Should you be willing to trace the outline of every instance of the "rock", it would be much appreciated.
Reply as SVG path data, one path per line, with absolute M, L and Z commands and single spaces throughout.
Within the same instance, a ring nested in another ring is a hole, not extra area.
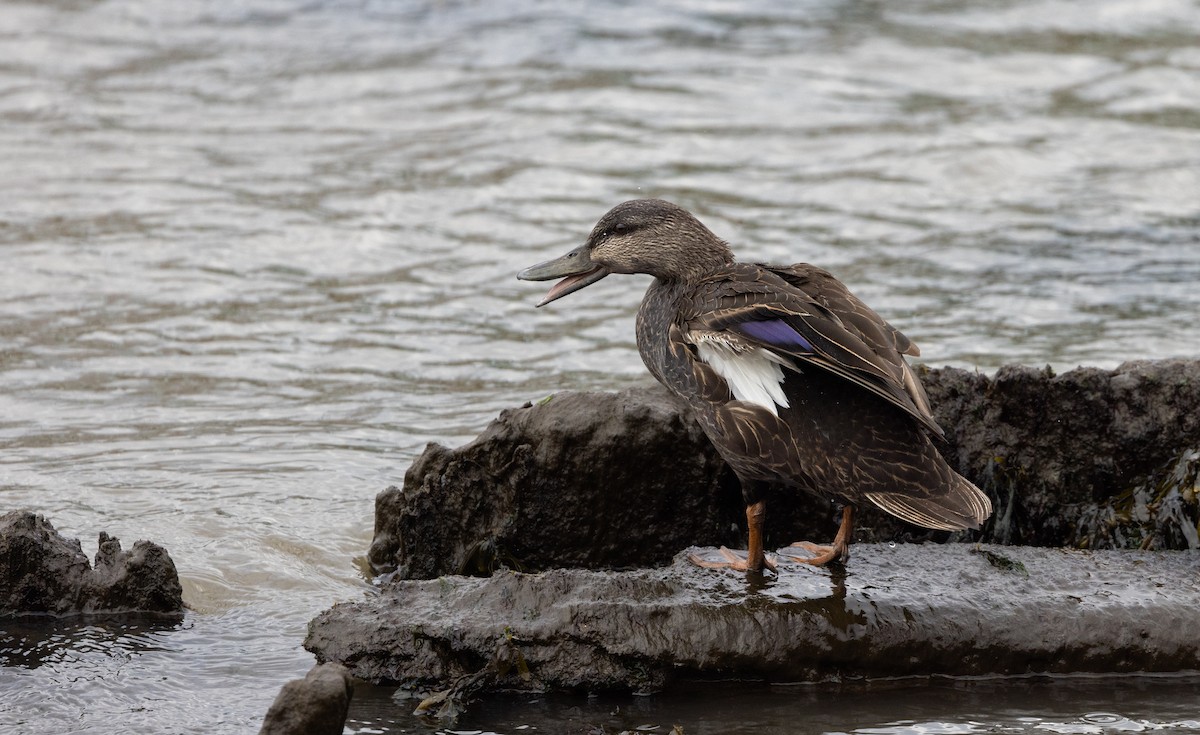
M 506 411 L 474 441 L 456 450 L 431 444 L 407 472 L 403 489 L 389 488 L 377 497 L 375 535 L 369 557 L 375 571 L 405 578 L 431 578 L 442 574 L 489 573 L 499 566 L 531 571 L 562 567 L 616 569 L 663 564 L 687 545 L 743 545 L 744 511 L 737 482 L 685 409 L 658 385 L 614 393 L 562 393 L 536 405 Z M 915 528 L 872 508 L 862 508 L 857 518 L 856 541 L 969 540 L 1047 546 L 1166 549 L 1200 548 L 1200 506 L 1196 489 L 1200 465 L 1200 361 L 1129 362 L 1111 371 L 1085 367 L 1057 376 L 1047 369 L 1006 366 L 993 377 L 954 368 L 920 370 L 936 414 L 948 437 L 945 456 L 991 496 L 997 511 L 981 532 L 950 534 Z M 836 508 L 815 497 L 782 489 L 768 496 L 767 544 L 783 545 L 798 539 L 829 541 L 836 526 Z
M 394 571 L 375 598 L 336 606 L 311 622 L 306 647 L 324 661 L 342 661 L 361 679 L 435 691 L 422 705 L 452 713 L 480 689 L 654 691 L 678 680 L 724 678 L 799 681 L 862 677 L 1195 670 L 1200 664 L 1200 639 L 1193 634 L 1200 587 L 1196 552 L 1111 549 L 1200 549 L 1197 479 L 1200 474 L 1200 361 L 1127 363 L 1112 371 L 1083 368 L 1056 377 L 1051 371 L 1007 366 L 993 377 L 951 368 L 920 370 L 939 421 L 947 432 L 945 456 L 992 497 L 997 512 L 974 537 L 1006 543 L 1110 549 L 1092 551 L 1006 546 L 870 544 L 871 539 L 947 538 L 947 534 L 920 530 L 867 508 L 860 514 L 853 559 L 843 568 L 815 569 L 792 563 L 765 577 L 696 568 L 676 552 L 694 544 L 728 543 L 744 518 L 738 485 L 683 407 L 658 386 L 606 395 L 571 393 L 503 413 L 478 439 L 457 450 L 431 445 L 409 470 L 403 487 L 379 495 L 371 560 L 377 571 Z M 800 537 L 828 538 L 834 526 L 832 506 L 801 493 L 777 491 L 768 500 L 768 544 L 782 545 Z
M 335 663 L 315 665 L 304 678 L 286 682 L 266 714 L 260 735 L 341 735 L 353 693 L 353 683 L 347 668 Z
M 0 516 L 0 615 L 28 613 L 85 613 L 152 612 L 178 613 L 183 611 L 182 590 L 174 564 L 166 550 L 150 542 L 138 540 L 129 551 L 122 550 L 119 540 L 101 531 L 94 569 L 90 566 L 78 540 L 63 538 L 45 517 L 26 511 L 11 511 Z
M 570 569 L 531 574 L 501 571 L 488 578 L 450 577 L 425 581 L 393 581 L 377 597 L 337 605 L 311 622 L 305 646 L 322 661 L 341 661 L 360 679 L 427 689 L 454 689 L 462 680 L 486 674 L 490 690 L 657 690 L 680 681 L 720 678 L 757 679 L 784 682 L 942 674 L 960 676 L 1194 670 L 1200 667 L 1200 639 L 1194 632 L 1200 593 L 1197 554 L 1190 552 L 1085 551 L 969 545 L 863 544 L 844 568 L 814 569 L 794 563 L 783 565 L 780 575 L 756 578 L 735 572 L 697 568 L 680 556 L 667 568 L 619 572 Z M 513 665 L 496 668 L 498 648 Z
M 91 568 L 78 540 L 69 540 L 59 535 L 45 517 L 22 511 L 11 511 L 0 517 L 0 615 L 27 612 L 67 612 L 79 610 L 78 601 L 85 579 Z
M 983 538 L 1002 543 L 1101 548 L 1200 549 L 1197 529 L 1200 513 L 1196 490 L 1200 464 L 1200 362 L 1179 360 L 1128 362 L 1111 371 L 1084 367 L 1056 376 L 1049 370 L 1007 365 L 992 378 L 952 368 L 923 371 L 922 378 L 938 419 L 950 438 L 948 454 L 961 472 L 990 494 L 996 510 Z
M 608 393 L 560 393 L 538 404 L 503 412 L 476 440 L 456 450 L 431 444 L 406 473 L 403 491 L 391 487 L 377 497 L 375 532 L 368 559 L 377 573 L 398 570 L 398 577 L 429 578 L 442 574 L 487 573 L 500 566 L 531 570 L 559 567 L 621 568 L 666 563 L 682 548 L 692 544 L 736 543 L 736 518 L 743 513 L 737 483 L 695 423 L 663 388 L 655 387 Z

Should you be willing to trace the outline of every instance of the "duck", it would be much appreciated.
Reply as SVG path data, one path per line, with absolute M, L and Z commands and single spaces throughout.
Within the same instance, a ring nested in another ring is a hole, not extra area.
M 640 356 L 652 376 L 689 407 L 709 440 L 739 480 L 746 510 L 747 548 L 744 553 L 721 547 L 716 562 L 692 552 L 690 559 L 701 566 L 726 567 L 748 572 L 777 571 L 778 556 L 814 566 L 848 562 L 856 510 L 868 505 L 923 528 L 950 531 L 977 529 L 993 513 L 989 497 L 949 466 L 938 447 L 945 437 L 933 414 L 925 391 L 906 357 L 921 355 L 916 344 L 871 309 L 828 271 L 805 263 L 784 266 L 737 261 L 729 245 L 684 208 L 659 198 L 624 201 L 600 217 L 584 243 L 560 257 L 521 270 L 516 277 L 527 281 L 558 280 L 536 306 L 541 307 L 594 284 L 612 274 L 646 274 L 653 277 L 636 316 L 636 340 Z M 768 495 L 779 490 L 811 493 L 844 506 L 832 544 L 798 542 L 767 556 L 763 531 Z

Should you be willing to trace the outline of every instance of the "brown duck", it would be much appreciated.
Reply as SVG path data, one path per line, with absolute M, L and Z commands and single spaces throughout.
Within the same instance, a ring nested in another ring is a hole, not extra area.
M 704 431 L 740 480 L 747 509 L 749 545 L 746 557 L 721 549 L 728 561 L 713 563 L 692 557 L 699 564 L 753 570 L 775 565 L 764 555 L 762 534 L 767 488 L 781 484 L 845 502 L 840 526 L 832 545 L 794 544 L 807 550 L 786 555 L 814 566 L 848 558 L 855 506 L 868 503 L 915 525 L 944 530 L 976 528 L 992 513 L 989 498 L 949 467 L 932 440 L 943 433 L 933 417 L 924 391 L 903 355 L 919 355 L 916 345 L 862 302 L 828 272 L 808 264 L 781 266 L 736 262 L 729 247 L 685 209 L 658 199 L 620 203 L 600 219 L 584 244 L 561 257 L 520 271 L 518 278 L 531 281 L 564 278 L 549 291 L 538 307 L 595 283 L 611 273 L 644 273 L 654 277 L 637 314 L 637 341 L 641 357 L 653 376 L 693 408 Z

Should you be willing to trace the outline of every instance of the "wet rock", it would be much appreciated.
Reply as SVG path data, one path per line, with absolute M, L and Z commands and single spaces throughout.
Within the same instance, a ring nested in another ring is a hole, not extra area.
M 368 557 L 377 573 L 397 570 L 400 577 L 429 578 L 442 574 L 485 573 L 502 566 L 530 570 L 558 567 L 624 568 L 666 563 L 682 548 L 692 544 L 735 543 L 738 537 L 735 518 L 742 513 L 737 483 L 700 430 L 664 389 L 653 387 L 610 393 L 561 393 L 535 405 L 504 411 L 477 439 L 457 450 L 431 444 L 407 471 L 403 490 L 391 487 L 377 497 L 375 534 Z
M 1200 664 L 1200 643 L 1193 631 L 1200 586 L 1195 552 L 1091 551 L 1004 546 L 869 544 L 871 539 L 947 538 L 866 509 L 860 516 L 854 557 L 844 569 L 785 565 L 781 575 L 761 578 L 697 568 L 676 555 L 667 567 L 630 571 L 597 570 L 658 565 L 692 543 L 729 543 L 744 516 L 737 484 L 684 409 L 660 387 L 609 394 L 558 394 L 551 401 L 506 412 L 475 441 L 456 451 L 433 445 L 411 466 L 403 489 L 380 494 L 371 558 L 378 571 L 397 570 L 376 598 L 336 606 L 312 621 L 306 646 L 324 660 L 344 662 L 361 679 L 434 691 L 430 707 L 462 706 L 460 699 L 482 689 L 655 690 L 681 679 L 731 678 L 800 681 L 853 677 L 1195 670 Z M 1200 362 L 1178 360 L 1124 365 L 1115 370 L 1080 369 L 1058 376 L 1049 371 L 1009 366 L 992 377 L 953 368 L 921 371 L 939 420 L 947 430 L 946 457 L 991 496 L 998 512 L 976 536 L 1005 543 L 1100 548 L 1200 548 L 1197 478 L 1200 473 Z M 803 494 L 777 492 L 768 499 L 768 544 L 832 534 L 834 507 Z M 466 573 L 493 573 L 487 578 L 440 576 Z
M 1191 552 L 1082 551 L 997 546 L 864 544 L 842 571 L 786 563 L 778 577 L 755 578 L 731 571 L 700 569 L 679 556 L 670 567 L 624 572 L 556 570 L 535 574 L 499 572 L 488 578 L 446 577 L 436 580 L 391 582 L 374 598 L 338 605 L 312 621 L 305 645 L 323 661 L 342 661 L 359 679 L 452 692 L 457 683 L 484 674 L 491 690 L 657 690 L 679 681 L 721 678 L 803 681 L 863 677 L 1196 670 L 1200 665 L 1200 640 L 1194 628 L 1200 597 L 1196 555 Z M 496 669 L 497 646 L 511 647 L 506 659 L 520 664 Z
M 335 662 L 315 665 L 303 679 L 291 680 L 284 685 L 266 714 L 260 735 L 341 735 L 353 693 L 353 682 L 347 669 Z
M 137 541 L 129 551 L 122 550 L 119 540 L 101 531 L 94 569 L 89 563 L 78 540 L 63 538 L 45 517 L 26 511 L 11 511 L 0 516 L 0 615 L 43 613 L 183 612 L 182 590 L 175 567 L 169 555 L 162 547 L 147 541 Z
M 408 470 L 403 489 L 391 488 L 378 495 L 370 560 L 377 573 L 396 571 L 400 578 L 430 578 L 441 574 L 488 573 L 500 566 L 531 571 L 562 567 L 613 569 L 664 564 L 687 545 L 743 545 L 744 512 L 737 483 L 685 409 L 660 386 L 615 393 L 562 393 L 545 402 L 506 411 L 474 441 L 456 450 L 431 444 Z M 936 415 L 948 436 L 945 454 L 955 467 L 991 495 L 997 511 L 982 531 L 951 534 L 916 528 L 871 508 L 860 509 L 856 541 L 980 540 L 999 543 L 1096 548 L 1200 549 L 1200 508 L 1196 488 L 1200 464 L 1200 361 L 1129 362 L 1112 371 L 1085 367 L 1057 376 L 1047 369 L 1006 366 L 993 377 L 955 368 L 921 369 Z M 781 489 L 768 496 L 767 544 L 783 545 L 798 539 L 828 540 L 836 527 L 836 507 L 815 497 Z

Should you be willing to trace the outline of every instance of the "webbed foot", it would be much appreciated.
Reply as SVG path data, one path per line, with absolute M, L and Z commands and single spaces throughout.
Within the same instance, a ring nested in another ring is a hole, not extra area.
M 795 555 L 783 550 L 778 550 L 779 555 L 796 562 L 817 566 L 824 566 L 834 561 L 846 562 L 849 557 L 849 544 L 839 546 L 838 544 L 824 545 L 804 541 L 791 544 L 788 548 L 801 548 L 810 553 L 804 556 Z
M 832 544 L 828 545 L 821 545 L 808 542 L 799 542 L 792 544 L 787 548 L 800 548 L 808 551 L 810 555 L 800 556 L 780 551 L 781 555 L 790 560 L 815 566 L 824 566 L 834 561 L 847 562 L 850 555 L 849 551 L 853 527 L 854 506 L 846 505 L 843 509 L 842 517 L 839 529 Z
M 705 568 L 726 568 L 741 571 L 760 571 L 764 567 L 778 574 L 777 566 L 774 560 L 764 554 L 761 559 L 761 566 L 757 568 L 751 566 L 750 553 L 731 550 L 724 546 L 720 546 L 718 551 L 724 560 L 709 560 L 695 553 L 690 553 L 688 558 L 692 563 Z

